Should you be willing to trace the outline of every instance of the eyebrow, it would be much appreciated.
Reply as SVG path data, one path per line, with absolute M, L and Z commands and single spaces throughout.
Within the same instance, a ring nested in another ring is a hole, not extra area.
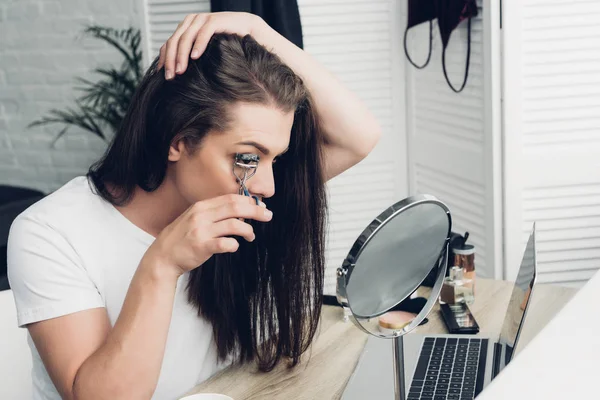
M 237 143 L 239 145 L 248 145 L 252 146 L 256 148 L 262 153 L 267 156 L 271 155 L 270 154 L 270 151 L 265 147 L 259 143 L 252 141 L 246 141 Z M 289 149 L 289 147 L 279 154 L 280 156 L 287 152 Z

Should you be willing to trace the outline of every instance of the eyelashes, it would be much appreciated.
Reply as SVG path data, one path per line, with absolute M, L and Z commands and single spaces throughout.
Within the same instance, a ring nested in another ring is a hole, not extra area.
M 260 160 L 260 156 L 258 154 L 246 153 L 236 153 L 234 157 L 234 161 L 240 165 L 257 166 Z
M 238 161 L 240 157 L 247 158 L 255 158 L 258 160 L 260 159 L 260 156 L 258 154 L 252 153 L 236 153 L 235 157 L 234 155 L 234 160 L 237 161 Z M 281 159 L 282 156 L 275 156 L 272 162 L 274 164 Z M 258 161 L 255 163 L 258 164 Z

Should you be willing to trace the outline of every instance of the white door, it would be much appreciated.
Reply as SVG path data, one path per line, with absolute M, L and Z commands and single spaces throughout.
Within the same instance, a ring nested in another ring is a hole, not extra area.
M 538 234 L 539 281 L 580 286 L 600 268 L 600 22 L 600 1 L 576 2 L 568 0 L 524 0 L 504 2 L 505 136 L 505 161 L 506 211 L 505 216 L 508 276 L 514 278 L 531 225 L 535 221 Z
M 441 63 L 442 44 L 436 20 L 434 26 L 433 51 L 429 65 L 420 71 L 406 63 L 409 164 L 409 186 L 411 194 L 428 193 L 437 197 L 448 205 L 453 218 L 453 231 L 463 234 L 467 231 L 471 234 L 468 242 L 476 246 L 476 267 L 479 275 L 491 278 L 501 278 L 503 261 L 502 244 L 502 205 L 500 103 L 500 5 L 498 0 L 478 0 L 479 14 L 472 20 L 470 69 L 467 86 L 459 95 L 451 90 L 444 78 Z M 467 21 L 463 21 L 452 34 L 446 54 L 446 62 L 449 76 L 455 87 L 459 87 L 463 80 L 467 47 Z M 414 61 L 420 65 L 427 57 L 429 34 L 429 24 L 425 23 L 409 31 L 409 50 Z M 406 1 L 402 12 L 406 20 Z
M 373 218 L 389 206 L 407 196 L 407 170 L 403 55 L 401 44 L 400 2 L 393 0 L 298 0 L 304 39 L 305 50 L 316 58 L 361 97 L 376 116 L 383 127 L 383 137 L 380 143 L 366 160 L 331 181 L 328 186 L 330 196 L 329 227 L 326 260 L 325 294 L 335 294 L 335 271 L 340 265 L 357 237 Z M 210 12 L 210 0 L 144 0 L 146 36 L 148 48 L 153 59 L 160 47 L 187 13 Z

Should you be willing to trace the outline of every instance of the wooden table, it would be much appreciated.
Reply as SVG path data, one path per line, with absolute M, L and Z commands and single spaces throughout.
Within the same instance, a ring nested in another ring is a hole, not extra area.
M 300 365 L 293 369 L 288 369 L 283 362 L 270 373 L 259 373 L 254 365 L 234 366 L 222 371 L 196 387 L 187 394 L 215 392 L 229 395 L 236 400 L 249 399 L 288 399 L 292 400 L 315 399 L 339 399 L 355 367 L 368 336 L 350 322 L 343 322 L 343 311 L 340 307 L 324 306 L 320 328 L 311 348 L 305 355 Z M 505 311 L 511 292 L 512 284 L 505 281 L 478 279 L 476 289 L 476 300 L 470 307 L 483 333 L 498 333 L 501 328 Z M 577 290 L 569 288 L 544 284 L 538 284 L 532 297 L 527 327 L 521 334 L 522 344 L 526 343 L 561 309 Z M 429 322 L 414 331 L 418 333 L 438 334 L 447 332 L 444 324 L 439 315 L 439 304 L 429 314 Z

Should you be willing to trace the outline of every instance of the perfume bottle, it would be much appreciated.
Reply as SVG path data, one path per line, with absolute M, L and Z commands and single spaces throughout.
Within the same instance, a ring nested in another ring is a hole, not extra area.
M 470 280 L 469 286 L 470 284 L 472 287 L 473 295 L 475 295 L 475 287 L 476 275 L 474 257 L 475 259 L 475 246 L 470 244 L 466 244 L 463 242 L 462 246 L 458 247 L 454 247 L 452 250 L 455 256 L 454 265 L 459 266 L 463 268 L 463 280 Z
M 459 266 L 454 266 L 450 269 L 449 276 L 444 279 L 439 299 L 440 304 L 452 304 L 461 303 L 472 304 L 474 300 L 474 297 L 472 281 L 464 276 L 464 269 Z

